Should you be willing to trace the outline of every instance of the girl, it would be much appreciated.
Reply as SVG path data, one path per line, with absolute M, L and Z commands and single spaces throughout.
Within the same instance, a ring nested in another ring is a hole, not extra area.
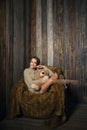
M 24 80 L 26 84 L 28 87 L 29 91 L 37 93 L 45 93 L 50 87 L 53 83 L 56 83 L 58 77 L 57 73 L 54 73 L 49 69 L 45 66 L 44 65 L 40 65 L 40 59 L 37 57 L 32 57 L 30 61 L 30 65 L 28 69 L 27 67 L 24 71 Z M 31 84 L 36 83 L 41 83 L 41 82 L 40 78 L 39 80 L 35 80 L 35 73 L 36 69 L 43 69 L 48 71 L 50 78 L 44 83 L 39 91 L 37 91 L 32 88 L 31 89 Z

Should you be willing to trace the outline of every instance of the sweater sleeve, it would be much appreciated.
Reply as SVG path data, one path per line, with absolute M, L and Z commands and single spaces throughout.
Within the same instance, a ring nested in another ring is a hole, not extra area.
M 46 67 L 44 69 L 48 71 L 49 75 L 49 77 L 51 77 L 53 73 L 51 70 Z

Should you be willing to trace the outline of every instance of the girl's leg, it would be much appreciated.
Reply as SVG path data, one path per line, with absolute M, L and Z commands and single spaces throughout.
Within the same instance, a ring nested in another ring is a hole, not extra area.
M 57 82 L 58 75 L 55 73 L 51 76 L 51 78 L 46 81 L 47 82 L 43 84 L 41 88 L 40 93 L 43 93 L 47 91 L 52 84 Z

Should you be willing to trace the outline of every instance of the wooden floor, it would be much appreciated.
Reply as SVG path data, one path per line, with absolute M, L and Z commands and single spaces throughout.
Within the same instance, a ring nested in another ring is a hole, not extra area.
M 87 130 L 87 104 L 79 104 L 75 109 L 71 115 L 70 116 L 68 120 L 68 121 L 65 122 L 65 123 L 58 127 L 52 130 Z M 4 120 L 0 122 L 0 130 L 48 130 L 48 128 L 43 125 L 45 124 L 41 124 L 41 120 L 35 120 L 24 118 L 17 118 L 19 119 L 9 120 Z

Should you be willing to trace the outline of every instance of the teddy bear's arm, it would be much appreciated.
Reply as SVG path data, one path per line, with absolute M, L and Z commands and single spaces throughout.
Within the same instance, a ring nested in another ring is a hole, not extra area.
M 42 83 L 45 83 L 49 78 L 47 75 L 42 78 Z

